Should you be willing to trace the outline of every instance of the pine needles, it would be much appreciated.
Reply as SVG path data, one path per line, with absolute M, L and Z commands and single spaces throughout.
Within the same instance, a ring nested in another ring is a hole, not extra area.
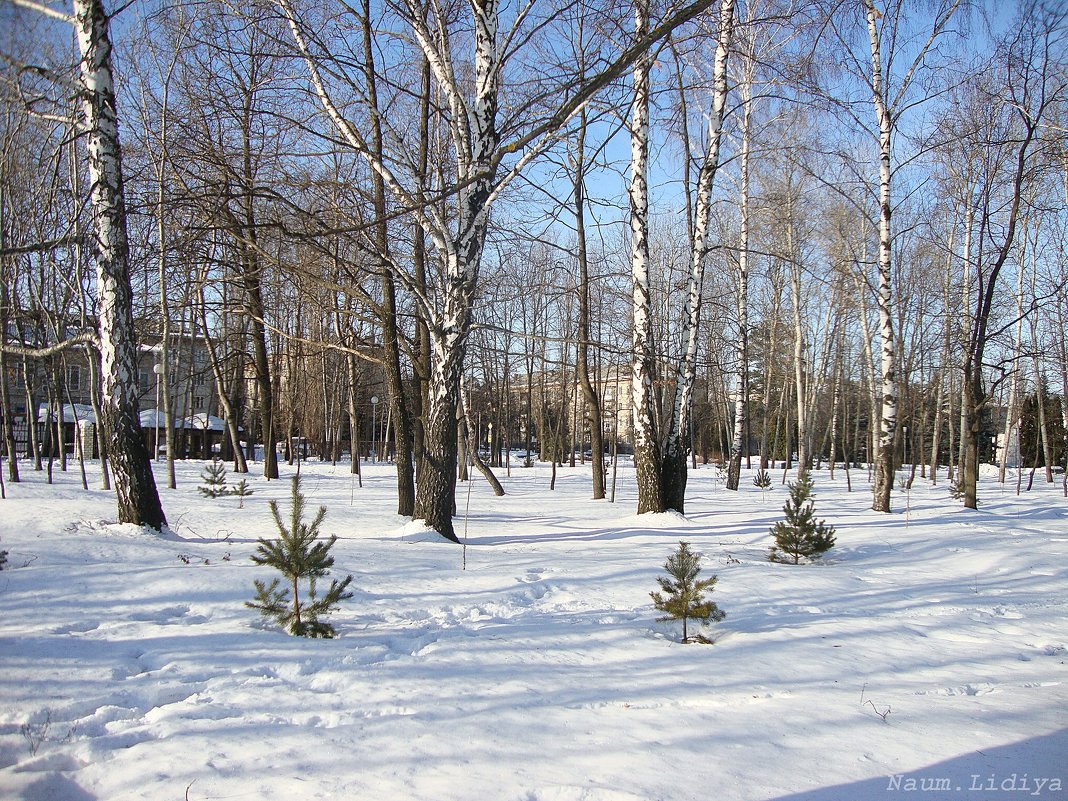
M 326 507 L 320 506 L 311 522 L 304 522 L 305 497 L 300 491 L 299 475 L 292 478 L 292 509 L 288 525 L 283 519 L 276 502 L 271 501 L 269 505 L 280 534 L 280 539 L 271 540 L 260 538 L 257 551 L 251 558 L 257 565 L 273 567 L 283 574 L 283 579 L 275 578 L 268 584 L 260 580 L 254 582 L 257 593 L 255 600 L 245 604 L 251 608 L 258 609 L 263 616 L 274 620 L 292 635 L 319 638 L 333 638 L 337 631 L 322 618 L 337 608 L 340 602 L 353 596 L 346 589 L 352 580 L 351 574 L 341 581 L 333 580 L 325 593 L 319 595 L 317 581 L 327 575 L 335 560 L 329 553 L 337 538 L 334 534 L 327 540 L 319 540 L 319 529 L 327 513 Z M 302 599 L 301 592 L 305 583 L 307 587 L 306 598 Z
M 697 578 L 700 573 L 699 556 L 691 551 L 687 542 L 680 541 L 678 550 L 669 557 L 663 566 L 670 576 L 656 578 L 663 592 L 650 592 L 655 608 L 667 614 L 657 620 L 661 622 L 680 619 L 683 623 L 682 643 L 691 642 L 688 631 L 688 620 L 693 619 L 705 624 L 722 620 L 726 616 L 716 603 L 703 597 L 706 590 L 711 592 L 717 581 L 716 575 L 706 579 Z M 694 640 L 707 643 L 712 641 L 699 634 Z

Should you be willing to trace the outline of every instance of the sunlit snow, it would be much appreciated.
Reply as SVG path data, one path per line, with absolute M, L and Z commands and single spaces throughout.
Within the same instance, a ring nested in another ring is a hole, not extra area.
M 563 468 L 551 493 L 547 465 L 498 471 L 508 495 L 496 499 L 481 477 L 458 489 L 457 546 L 396 515 L 392 466 L 365 464 L 362 489 L 343 465 L 305 463 L 301 469 L 310 507 L 328 506 L 324 532 L 337 534 L 335 573 L 353 574 L 355 595 L 331 620 L 341 636 L 328 642 L 288 637 L 245 607 L 255 578 L 271 576 L 249 560 L 258 536 L 275 536 L 266 502 L 277 498 L 286 512 L 289 483 L 249 475 L 252 497 L 206 500 L 196 492 L 204 462 L 178 463 L 179 490 L 160 489 L 173 532 L 160 536 L 116 524 L 112 494 L 82 490 L 76 463 L 51 486 L 27 465 L 0 505 L 0 547 L 10 554 L 0 578 L 0 798 L 47 801 L 387 799 L 557 801 L 755 801 L 768 798 L 807 801 L 1064 798 L 1068 773 L 1068 501 L 1039 474 L 1031 493 L 982 477 L 980 511 L 968 512 L 951 498 L 945 478 L 894 491 L 894 514 L 874 514 L 865 472 L 854 469 L 850 494 L 843 473 L 815 472 L 816 512 L 837 528 L 838 544 L 821 562 L 794 567 L 766 562 L 769 533 L 787 495 L 780 470 L 765 497 L 744 471 L 740 493 L 726 491 L 714 467 L 702 467 L 690 475 L 687 515 L 636 516 L 632 469 L 621 472 L 617 503 L 590 500 L 589 467 Z M 680 645 L 678 624 L 658 623 L 649 595 L 678 540 L 687 540 L 719 580 L 713 597 L 728 617 L 706 631 L 715 645 Z

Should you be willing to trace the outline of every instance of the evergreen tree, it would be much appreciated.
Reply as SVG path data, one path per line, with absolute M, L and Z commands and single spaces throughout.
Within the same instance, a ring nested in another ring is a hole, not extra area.
M 246 479 L 242 478 L 239 482 L 236 483 L 230 491 L 230 494 L 237 496 L 239 499 L 239 508 L 243 508 L 244 502 L 244 498 L 252 495 L 255 492 L 249 487 Z
M 802 557 L 816 558 L 835 545 L 835 529 L 814 517 L 814 504 L 812 498 L 812 480 L 807 471 L 802 471 L 797 480 L 789 484 L 790 496 L 783 508 L 786 520 L 777 522 L 771 529 L 776 545 L 770 549 L 768 557 L 770 561 L 799 564 Z
M 245 603 L 248 607 L 260 610 L 265 617 L 272 618 L 293 635 L 330 639 L 336 635 L 335 629 L 320 618 L 337 608 L 340 601 L 351 598 L 353 593 L 344 591 L 352 580 L 351 574 L 340 582 L 332 580 L 329 589 L 321 597 L 317 592 L 317 581 L 328 573 L 335 561 L 329 552 L 337 539 L 335 535 L 324 541 L 319 541 L 319 529 L 327 511 L 322 505 L 310 523 L 303 520 L 305 497 L 300 491 L 300 478 L 295 475 L 292 480 L 292 510 L 289 526 L 282 520 L 276 501 L 270 501 L 270 508 L 281 536 L 276 540 L 259 539 L 257 551 L 251 558 L 257 565 L 274 567 L 284 575 L 285 587 L 277 577 L 269 585 L 259 580 L 255 580 L 256 600 Z M 307 601 L 301 598 L 301 582 L 308 582 Z
M 762 492 L 762 496 L 766 496 L 767 490 L 772 486 L 772 480 L 769 473 L 766 469 L 760 468 L 754 477 L 753 482 L 754 486 L 760 488 Z
M 0 550 L 0 571 L 6 566 L 8 559 L 8 551 L 4 550 Z
M 699 556 L 691 551 L 687 542 L 680 541 L 678 550 L 671 555 L 663 566 L 670 577 L 659 576 L 657 580 L 663 592 L 650 592 L 656 609 L 667 613 L 657 621 L 664 621 L 681 619 L 683 623 L 682 643 L 689 642 L 687 619 L 699 620 L 703 623 L 722 620 L 726 615 L 713 601 L 703 599 L 703 592 L 712 590 L 717 581 L 716 575 L 706 579 L 697 579 L 700 572 Z M 709 642 L 704 637 L 698 636 L 698 641 Z
M 227 477 L 226 465 L 217 458 L 213 458 L 212 462 L 206 466 L 201 475 L 204 485 L 197 488 L 202 495 L 213 499 L 227 494 L 231 491 L 226 487 Z

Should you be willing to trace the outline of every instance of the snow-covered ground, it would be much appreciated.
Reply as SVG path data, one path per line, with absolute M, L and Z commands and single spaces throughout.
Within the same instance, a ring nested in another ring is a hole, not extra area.
M 289 482 L 250 477 L 253 497 L 207 500 L 196 491 L 203 462 L 179 465 L 179 491 L 160 490 L 173 531 L 163 537 L 116 524 L 113 497 L 97 489 L 83 492 L 76 466 L 50 486 L 29 469 L 0 504 L 0 547 L 11 553 L 0 579 L 0 798 L 37 801 L 411 799 L 474 801 L 751 801 L 768 798 L 813 801 L 1068 799 L 1068 500 L 1039 477 L 1032 492 L 1020 495 L 984 476 L 980 511 L 968 513 L 951 499 L 944 478 L 894 495 L 895 514 L 873 514 L 865 476 L 815 474 L 817 514 L 837 527 L 838 545 L 821 563 L 794 567 L 764 560 L 786 492 L 779 472 L 766 499 L 745 474 L 740 493 L 727 492 L 711 467 L 691 473 L 687 515 L 637 516 L 631 471 L 621 477 L 618 503 L 589 500 L 589 468 L 563 468 L 554 493 L 544 464 L 502 476 L 508 496 L 496 499 L 481 478 L 459 493 L 458 531 L 466 531 L 467 549 L 447 543 L 396 517 L 392 467 L 367 464 L 361 489 L 344 467 L 306 463 L 301 470 L 310 503 L 328 506 L 324 531 L 337 534 L 335 575 L 353 574 L 355 595 L 332 619 L 341 636 L 329 641 L 289 638 L 245 607 L 255 578 L 272 576 L 249 560 L 259 536 L 275 536 L 266 501 L 288 499 Z M 716 645 L 680 645 L 678 625 L 658 622 L 648 594 L 680 538 L 702 553 L 705 573 L 720 576 L 714 598 L 729 616 L 710 630 Z

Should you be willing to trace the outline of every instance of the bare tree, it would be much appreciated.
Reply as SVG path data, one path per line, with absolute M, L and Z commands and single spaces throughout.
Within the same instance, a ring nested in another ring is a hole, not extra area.
M 990 339 L 998 332 L 991 328 L 991 314 L 998 296 L 998 277 L 1012 255 L 1028 187 L 1035 177 L 1036 143 L 1040 142 L 1048 114 L 1068 96 L 1068 80 L 1061 57 L 1068 32 L 1068 12 L 1060 4 L 1035 1 L 1021 7 L 1019 28 L 997 50 L 992 70 L 981 77 L 977 97 L 986 99 L 973 112 L 971 134 L 985 144 L 979 200 L 975 262 L 976 290 L 962 367 L 964 383 L 963 397 L 966 424 L 961 432 L 964 444 L 961 486 L 965 508 L 978 507 L 979 439 L 983 412 L 993 396 L 987 387 L 984 360 Z
M 617 78 L 654 43 L 705 9 L 712 0 L 700 0 L 678 9 L 595 74 L 573 84 L 555 75 L 532 87 L 534 94 L 510 110 L 516 118 L 502 121 L 504 77 L 534 36 L 546 34 L 556 14 L 526 6 L 514 12 L 510 25 L 501 26 L 502 9 L 497 0 L 472 0 L 466 7 L 453 9 L 406 0 L 393 9 L 428 65 L 441 100 L 440 109 L 454 160 L 454 184 L 443 189 L 454 205 L 447 209 L 428 195 L 425 176 L 414 174 L 408 157 L 412 141 L 392 129 L 394 143 L 389 160 L 376 151 L 366 124 L 345 113 L 328 78 L 342 72 L 339 62 L 330 62 L 328 49 L 316 38 L 290 0 L 278 0 L 278 6 L 288 21 L 297 50 L 304 59 L 316 95 L 340 138 L 379 175 L 390 194 L 413 216 L 432 243 L 442 272 L 437 301 L 422 293 L 409 272 L 395 262 L 394 273 L 417 298 L 428 331 L 432 357 L 428 403 L 424 413 L 425 451 L 418 488 L 418 509 L 428 525 L 450 540 L 457 541 L 452 525 L 457 445 L 457 409 L 472 308 L 491 208 L 506 186 L 542 151 L 556 139 L 559 130 L 597 93 Z M 471 36 L 451 36 L 457 22 L 451 15 L 462 13 Z M 465 39 L 471 47 L 466 63 L 456 46 Z M 407 55 L 404 45 L 397 41 L 397 54 Z
M 630 208 L 633 315 L 632 399 L 634 419 L 634 457 L 638 486 L 638 512 L 684 511 L 690 426 L 700 333 L 700 318 L 706 259 L 711 246 L 712 189 L 720 164 L 720 151 L 728 87 L 727 66 L 735 20 L 734 0 L 720 0 L 712 80 L 713 86 L 706 143 L 697 179 L 690 242 L 690 253 L 681 331 L 682 352 L 674 359 L 671 374 L 673 389 L 665 400 L 665 421 L 658 420 L 654 390 L 656 371 L 649 263 L 648 214 L 648 170 L 650 79 L 653 57 L 648 52 L 636 61 L 632 75 Z M 637 0 L 635 7 L 635 37 L 640 40 L 649 29 L 649 7 L 646 0 Z

